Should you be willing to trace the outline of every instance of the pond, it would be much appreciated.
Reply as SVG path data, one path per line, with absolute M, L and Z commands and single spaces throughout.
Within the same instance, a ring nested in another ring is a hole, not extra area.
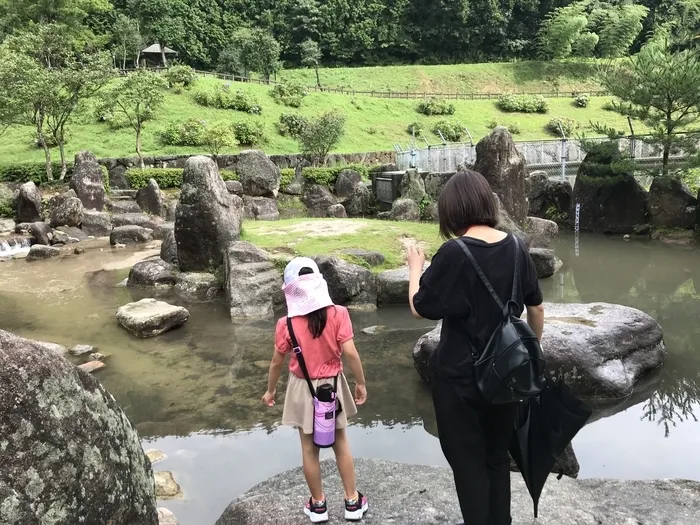
M 21 260 L 0 262 L 0 327 L 26 337 L 69 345 L 90 344 L 109 357 L 97 377 L 118 400 L 140 432 L 146 449 L 158 448 L 169 456 L 154 469 L 173 471 L 186 496 L 182 500 L 163 502 L 176 514 L 182 525 L 212 525 L 227 504 L 254 484 L 302 463 L 295 431 L 278 426 L 282 406 L 267 409 L 259 402 L 265 388 L 267 365 L 272 352 L 273 320 L 232 324 L 222 303 L 200 305 L 183 303 L 166 294 L 164 299 L 189 307 L 192 318 L 183 328 L 150 340 L 133 339 L 115 323 L 116 308 L 147 294 L 120 286 L 132 264 L 149 252 L 117 251 L 97 245 L 79 257 L 30 263 Z M 650 377 L 631 399 L 598 409 L 594 420 L 577 437 L 573 445 L 581 464 L 581 477 L 646 478 L 680 477 L 700 480 L 700 428 L 694 416 L 700 411 L 700 250 L 639 240 L 623 241 L 620 237 L 582 236 L 577 246 L 572 235 L 561 234 L 554 249 L 565 264 L 560 273 L 542 283 L 546 300 L 558 302 L 610 302 L 636 307 L 655 317 L 662 325 L 669 354 L 664 369 Z M 357 342 L 366 368 L 370 398 L 349 430 L 355 455 L 416 463 L 446 465 L 437 440 L 429 394 L 413 367 L 411 350 L 418 337 L 430 329 L 432 323 L 413 320 L 405 308 L 353 313 Z M 362 332 L 363 327 L 382 326 L 374 336 Z

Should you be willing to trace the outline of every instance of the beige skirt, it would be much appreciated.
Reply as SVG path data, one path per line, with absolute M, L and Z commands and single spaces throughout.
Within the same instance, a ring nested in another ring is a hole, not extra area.
M 314 413 L 313 400 L 306 380 L 299 378 L 291 372 L 289 376 L 283 411 L 282 424 L 302 429 L 305 434 L 313 434 Z M 343 410 L 336 416 L 336 429 L 347 428 L 348 418 L 357 414 L 357 409 L 352 392 L 345 376 L 342 372 L 338 378 L 337 394 Z M 333 384 L 334 378 L 311 380 L 315 388 L 325 383 Z

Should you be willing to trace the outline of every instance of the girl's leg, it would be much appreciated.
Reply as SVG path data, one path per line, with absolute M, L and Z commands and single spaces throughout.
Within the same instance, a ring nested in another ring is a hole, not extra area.
M 304 434 L 302 429 L 299 429 L 301 441 L 303 460 L 303 466 L 304 474 L 314 502 L 320 502 L 325 500 L 322 487 L 322 480 L 319 457 L 319 450 L 313 442 L 313 436 L 310 434 Z
M 333 447 L 339 472 L 342 480 L 346 500 L 356 500 L 358 496 L 356 487 L 356 483 L 354 461 L 350 448 L 345 429 L 336 429 L 336 440 Z

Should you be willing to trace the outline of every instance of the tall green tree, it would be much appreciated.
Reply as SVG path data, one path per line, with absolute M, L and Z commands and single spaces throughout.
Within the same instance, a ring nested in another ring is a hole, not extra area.
M 138 21 L 131 18 L 121 13 L 117 13 L 113 28 L 112 44 L 121 69 L 127 69 L 127 62 L 132 61 L 135 67 L 137 66 L 140 53 L 143 46 L 143 40 L 140 31 Z
M 316 75 L 318 89 L 322 88 L 320 79 L 319 68 L 320 62 L 322 58 L 322 53 L 318 43 L 310 39 L 303 41 L 300 46 L 301 64 L 307 67 L 314 67 Z
M 254 70 L 258 73 L 269 83 L 272 76 L 281 70 L 282 64 L 280 60 L 281 48 L 279 42 L 275 39 L 273 35 L 263 30 L 254 30 L 252 33 L 252 46 L 250 50 L 252 57 L 252 62 L 254 65 Z
M 167 68 L 168 64 L 165 52 L 165 46 L 173 46 L 177 47 L 177 43 L 183 41 L 185 37 L 185 29 L 183 12 L 188 12 L 187 4 L 179 0 L 128 0 L 127 5 L 130 13 L 137 17 L 144 35 L 160 45 L 162 66 Z

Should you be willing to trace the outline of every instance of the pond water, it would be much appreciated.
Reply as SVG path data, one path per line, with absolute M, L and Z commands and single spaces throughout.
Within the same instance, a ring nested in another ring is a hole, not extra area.
M 115 323 L 116 308 L 146 294 L 120 286 L 132 264 L 150 252 L 116 251 L 98 245 L 79 257 L 31 263 L 22 260 L 0 262 L 0 327 L 27 337 L 69 345 L 90 344 L 111 357 L 97 377 L 117 399 L 141 433 L 145 448 L 159 448 L 169 456 L 154 469 L 173 471 L 184 492 L 184 499 L 162 503 L 176 513 L 182 525 L 212 525 L 228 503 L 254 484 L 302 463 L 295 431 L 278 426 L 282 406 L 267 410 L 259 401 L 265 388 L 267 365 L 272 351 L 273 321 L 230 324 L 224 304 L 190 305 L 166 294 L 163 298 L 191 309 L 191 319 L 183 328 L 146 341 L 131 337 Z M 648 478 L 680 477 L 700 480 L 700 427 L 694 417 L 700 410 L 700 250 L 639 240 L 627 242 L 618 237 L 582 236 L 577 248 L 572 235 L 562 234 L 554 247 L 565 265 L 558 275 L 542 282 L 546 300 L 558 302 L 606 301 L 636 307 L 657 318 L 662 325 L 669 354 L 664 369 L 650 377 L 632 398 L 597 410 L 595 418 L 573 442 L 581 465 L 581 477 Z M 429 393 L 413 368 L 411 351 L 416 339 L 433 325 L 415 321 L 404 308 L 353 314 L 357 343 L 365 364 L 370 398 L 349 430 L 355 455 L 446 466 L 437 439 Z M 361 329 L 376 325 L 387 327 L 374 335 L 364 334 Z

